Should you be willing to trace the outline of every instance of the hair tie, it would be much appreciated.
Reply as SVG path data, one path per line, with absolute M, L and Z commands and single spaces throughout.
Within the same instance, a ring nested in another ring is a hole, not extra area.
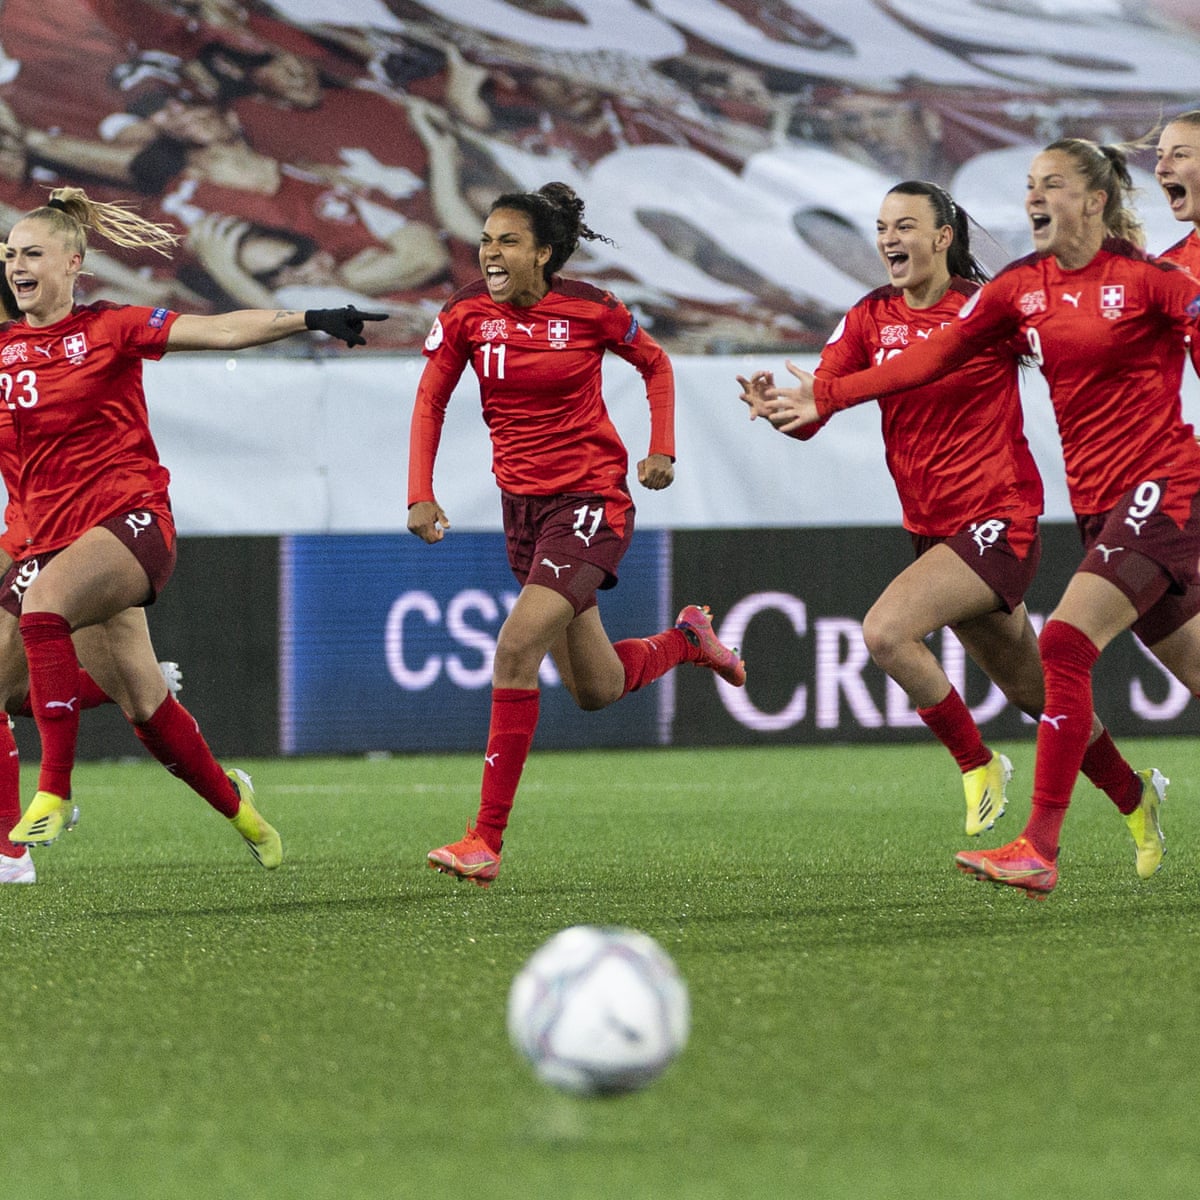
M 47 202 L 47 207 L 62 211 L 66 211 L 67 207 L 66 203 L 58 197 L 52 197 Z

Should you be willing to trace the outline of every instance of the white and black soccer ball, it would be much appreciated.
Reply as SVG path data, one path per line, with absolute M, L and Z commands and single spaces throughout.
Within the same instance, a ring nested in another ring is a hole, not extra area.
M 687 987 L 670 956 L 649 936 L 633 929 L 580 925 L 561 930 L 537 949 L 514 979 L 509 993 L 507 1023 L 512 1044 L 532 1065 L 538 1079 L 561 1090 L 580 1095 L 612 1095 L 641 1089 L 656 1079 L 684 1048 L 690 1028 L 690 1008 Z

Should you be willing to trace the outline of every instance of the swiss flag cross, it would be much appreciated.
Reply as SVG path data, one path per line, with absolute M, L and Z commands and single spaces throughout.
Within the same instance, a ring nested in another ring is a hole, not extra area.
M 84 335 L 80 333 L 67 336 L 63 340 L 65 354 L 69 358 L 74 358 L 85 354 L 87 350 L 87 343 Z
M 569 321 L 565 319 L 556 319 L 548 321 L 547 332 L 550 341 L 567 341 L 569 337 Z
M 1124 285 L 1107 285 L 1101 289 L 1101 306 L 1106 309 L 1113 308 L 1124 308 Z

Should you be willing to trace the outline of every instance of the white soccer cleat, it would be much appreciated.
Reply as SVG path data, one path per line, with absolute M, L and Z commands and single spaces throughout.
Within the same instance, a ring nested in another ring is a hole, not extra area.
M 19 857 L 12 857 L 5 855 L 0 855 L 0 884 L 31 884 L 36 882 L 36 872 L 32 856 L 27 847 Z
M 158 665 L 170 694 L 176 697 L 181 690 L 183 685 L 182 669 L 178 663 L 170 661 L 160 661 Z

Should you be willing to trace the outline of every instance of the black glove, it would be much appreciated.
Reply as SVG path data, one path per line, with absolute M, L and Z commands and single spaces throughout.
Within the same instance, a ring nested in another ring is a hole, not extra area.
M 305 315 L 305 325 L 308 330 L 321 331 L 344 341 L 350 347 L 366 344 L 366 339 L 362 334 L 364 321 L 382 321 L 388 319 L 388 313 L 358 311 L 352 304 L 343 308 L 306 310 Z

